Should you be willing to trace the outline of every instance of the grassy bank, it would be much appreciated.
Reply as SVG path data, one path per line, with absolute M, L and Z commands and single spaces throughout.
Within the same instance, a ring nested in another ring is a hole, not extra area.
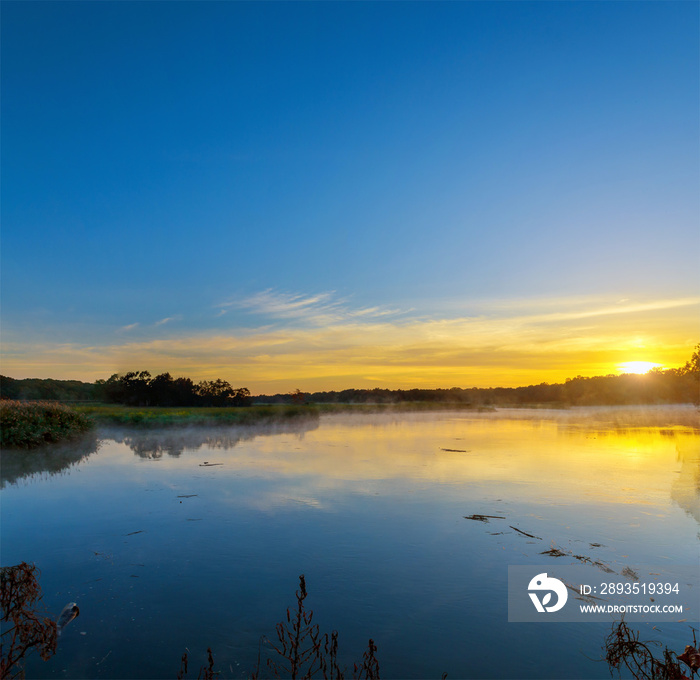
M 92 424 L 89 418 L 64 405 L 51 402 L 23 402 L 11 400 L 0 401 L 0 447 L 7 449 L 28 449 L 77 437 L 91 428 Z
M 275 405 L 240 408 L 212 407 L 134 407 L 118 405 L 84 405 L 74 407 L 76 411 L 98 425 L 110 426 L 119 425 L 154 427 L 194 425 L 251 425 L 279 420 L 302 417 L 318 417 L 320 411 L 313 407 L 297 405 Z
M 135 407 L 109 404 L 75 406 L 74 410 L 99 425 L 126 425 L 162 427 L 167 426 L 198 425 L 251 425 L 295 418 L 311 417 L 316 418 L 322 414 L 347 413 L 403 412 L 445 410 L 455 408 L 463 409 L 471 407 L 463 404 L 442 404 L 427 402 L 407 402 L 395 404 L 300 404 L 294 405 L 282 404 L 260 405 L 242 408 L 212 407 Z
M 3 448 L 26 449 L 69 439 L 82 434 L 94 425 L 105 426 L 167 427 L 172 426 L 225 426 L 267 424 L 301 418 L 317 418 L 322 414 L 344 413 L 409 412 L 472 408 L 467 405 L 425 402 L 406 402 L 394 404 L 284 404 L 258 405 L 244 408 L 208 407 L 134 407 L 110 404 L 78 405 L 71 407 L 52 402 L 24 402 L 7 400 L 0 402 L 1 444 Z
M 346 413 L 356 413 L 365 414 L 372 413 L 459 410 L 494 411 L 494 407 L 475 407 L 462 403 L 412 402 L 373 404 L 369 403 L 353 404 L 332 403 L 302 404 L 260 404 L 244 408 L 206 407 L 130 407 L 118 405 L 75 406 L 75 410 L 85 414 L 98 424 L 107 425 L 151 425 L 156 426 L 179 425 L 250 425 L 292 418 L 317 417 L 323 414 Z

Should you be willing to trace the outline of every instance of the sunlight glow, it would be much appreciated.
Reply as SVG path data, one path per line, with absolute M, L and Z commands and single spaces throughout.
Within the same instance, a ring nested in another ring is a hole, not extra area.
M 661 364 L 641 361 L 632 361 L 630 362 L 626 362 L 619 365 L 619 370 L 623 373 L 629 373 L 642 374 L 646 373 L 652 369 L 657 367 L 661 367 Z
M 478 313 L 414 315 L 387 309 L 356 307 L 327 296 L 275 298 L 268 294 L 259 312 L 271 318 L 242 319 L 246 326 L 198 329 L 185 323 L 141 324 L 129 330 L 81 342 L 53 343 L 50 338 L 32 342 L 3 330 L 3 373 L 16 379 L 50 375 L 57 379 L 96 380 L 133 370 L 149 370 L 153 376 L 165 372 L 199 381 L 222 378 L 257 395 L 288 392 L 297 388 L 307 392 L 381 387 L 390 389 L 472 387 L 513 387 L 561 382 L 577 376 L 589 377 L 623 373 L 643 373 L 657 366 L 664 368 L 682 366 L 690 356 L 700 298 L 630 303 L 622 309 L 604 300 L 520 300 L 518 305 L 498 307 L 489 313 L 485 302 Z M 291 306 L 304 301 L 303 314 Z M 585 336 L 580 332 L 583 318 L 587 329 Z M 652 358 L 655 362 L 630 360 Z

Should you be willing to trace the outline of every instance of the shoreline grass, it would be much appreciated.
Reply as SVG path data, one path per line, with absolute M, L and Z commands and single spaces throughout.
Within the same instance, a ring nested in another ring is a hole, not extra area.
M 198 426 L 208 427 L 269 425 L 294 420 L 317 419 L 322 415 L 345 414 L 352 415 L 425 413 L 455 410 L 477 413 L 509 412 L 520 411 L 523 407 L 473 405 L 462 402 L 434 402 L 354 403 L 259 404 L 247 407 L 143 407 L 95 403 L 69 406 L 55 402 L 25 402 L 6 400 L 0 403 L 0 445 L 7 449 L 28 449 L 72 439 L 95 427 L 129 426 L 141 429 Z M 529 404 L 526 410 L 537 409 L 571 414 L 575 409 L 561 404 Z M 692 426 L 697 427 L 697 415 L 689 414 Z
M 272 404 L 241 407 L 141 407 L 112 404 L 87 404 L 70 406 L 56 402 L 41 401 L 31 402 L 4 400 L 0 402 L 0 445 L 5 449 L 30 449 L 75 438 L 96 426 L 129 426 L 145 428 L 196 426 L 244 426 L 265 425 L 297 419 L 318 419 L 322 414 L 353 413 L 359 414 L 380 413 L 401 413 L 458 409 L 495 410 L 491 408 L 475 407 L 462 403 L 411 402 L 376 404 L 344 404 L 332 403 L 310 404 Z
M 408 412 L 462 409 L 469 410 L 495 410 L 491 408 L 474 407 L 461 403 L 404 402 L 383 404 L 345 404 L 333 403 L 289 404 L 260 404 L 247 407 L 141 407 L 110 404 L 78 405 L 73 407 L 75 411 L 86 416 L 95 424 L 104 426 L 125 425 L 144 427 L 182 426 L 191 425 L 246 425 L 265 424 L 279 420 L 287 420 L 293 418 L 317 418 L 323 414 L 346 413 Z
M 319 414 L 318 410 L 312 407 L 293 405 L 274 405 L 243 407 L 141 407 L 117 405 L 77 405 L 74 410 L 88 418 L 97 425 L 105 426 L 124 425 L 143 427 L 158 427 L 200 425 L 207 426 L 251 425 L 267 423 L 276 420 L 287 420 L 292 418 L 307 417 L 317 418 Z
M 62 404 L 51 402 L 24 402 L 4 399 L 0 404 L 0 446 L 4 449 L 29 449 L 76 438 L 91 429 L 93 423 L 86 416 Z

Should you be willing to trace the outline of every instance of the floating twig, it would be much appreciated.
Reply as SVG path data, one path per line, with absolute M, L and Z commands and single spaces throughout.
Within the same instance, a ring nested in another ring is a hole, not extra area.
M 474 514 L 469 516 L 464 516 L 465 519 L 475 520 L 477 521 L 488 522 L 488 519 L 506 519 L 502 516 L 495 516 L 480 514 Z
M 112 650 L 111 650 L 95 665 L 99 665 L 105 661 L 111 653 Z
M 598 560 L 592 563 L 593 564 L 603 571 L 607 573 L 617 573 L 607 565 L 600 561 Z
M 520 533 L 528 537 L 533 538 L 539 540 L 544 540 L 541 538 L 521 530 L 509 524 L 510 528 L 511 528 Z
M 637 573 L 632 569 L 629 566 L 625 566 L 621 573 L 624 576 L 634 581 L 638 581 L 639 577 Z
M 134 534 L 144 533 L 144 530 L 140 530 L 132 532 L 131 532 L 125 535 L 127 536 L 136 535 Z
M 566 555 L 566 553 L 553 546 L 552 548 L 546 551 L 542 551 L 540 554 L 553 556 L 554 557 L 561 557 Z

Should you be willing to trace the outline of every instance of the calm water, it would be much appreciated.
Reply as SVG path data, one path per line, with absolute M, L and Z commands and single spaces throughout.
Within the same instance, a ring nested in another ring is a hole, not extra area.
M 40 471 L 30 474 L 25 457 L 3 456 L 2 523 L 2 565 L 33 561 L 40 569 L 46 607 L 57 615 L 68 601 L 77 601 L 81 615 L 64 630 L 56 656 L 47 663 L 35 658 L 27 664 L 29 678 L 173 678 L 184 650 L 191 650 L 191 668 L 203 662 L 209 645 L 223 677 L 245 677 L 255 667 L 261 635 L 272 635 L 293 600 L 299 574 L 305 574 L 310 595 L 307 602 L 322 630 L 339 630 L 341 655 L 351 668 L 372 636 L 377 644 L 382 678 L 477 678 L 609 678 L 608 667 L 598 660 L 609 624 L 509 624 L 507 620 L 507 567 L 515 564 L 552 565 L 555 559 L 538 553 L 554 544 L 609 564 L 616 570 L 643 564 L 697 564 L 700 515 L 700 423 L 694 409 L 503 411 L 489 414 L 454 412 L 415 415 L 331 416 L 281 429 L 100 433 L 98 440 L 41 458 Z M 691 641 L 687 622 L 641 627 L 643 635 L 661 640 L 679 652 Z M 474 513 L 506 516 L 507 520 L 484 523 L 463 518 Z M 539 542 L 509 529 L 509 524 L 542 538 Z

